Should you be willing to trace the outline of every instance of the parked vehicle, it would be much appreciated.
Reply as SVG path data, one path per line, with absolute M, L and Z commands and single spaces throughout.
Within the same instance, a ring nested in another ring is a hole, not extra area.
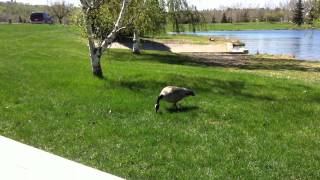
M 41 13 L 37 12 L 39 13 L 32 13 L 30 16 L 30 22 L 33 24 L 53 24 L 53 18 L 46 13 Z

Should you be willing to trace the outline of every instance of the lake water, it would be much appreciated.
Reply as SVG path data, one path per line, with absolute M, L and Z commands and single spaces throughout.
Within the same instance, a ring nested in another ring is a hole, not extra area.
M 294 56 L 298 59 L 309 60 L 316 60 L 320 61 L 320 30 L 248 30 L 244 31 L 218 31 L 198 32 L 195 34 L 205 36 L 215 36 L 229 38 L 234 39 L 238 39 L 246 44 L 246 48 L 248 49 L 250 54 L 254 54 L 258 52 L 263 53 L 281 55 L 290 55 Z M 194 34 L 192 33 L 185 33 L 188 34 Z

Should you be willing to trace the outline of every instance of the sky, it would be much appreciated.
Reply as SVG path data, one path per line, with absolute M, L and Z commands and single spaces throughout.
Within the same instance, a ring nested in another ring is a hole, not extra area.
M 187 0 L 189 3 L 195 5 L 200 10 L 205 9 L 209 9 L 227 7 L 240 7 L 238 6 L 245 7 L 257 7 L 257 6 L 261 7 L 265 7 L 266 5 L 269 7 L 274 7 L 274 6 L 279 4 L 280 2 L 285 0 L 227 0 L 223 1 L 219 0 Z M 45 5 L 48 3 L 50 4 L 54 2 L 60 0 L 17 0 L 15 1 L 20 2 L 32 4 L 38 4 Z M 80 4 L 80 0 L 65 0 L 66 2 L 71 3 L 76 5 Z M 1 1 L 10 1 L 8 0 L 0 0 Z

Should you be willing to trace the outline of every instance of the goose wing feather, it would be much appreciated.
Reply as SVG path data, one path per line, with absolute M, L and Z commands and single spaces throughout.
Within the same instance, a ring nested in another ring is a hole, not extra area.
M 174 86 L 169 86 L 165 87 L 161 92 L 160 95 L 164 96 L 163 97 L 163 100 L 173 103 L 175 103 L 179 101 L 185 97 L 186 97 L 186 93 L 187 89 L 185 88 L 178 87 Z

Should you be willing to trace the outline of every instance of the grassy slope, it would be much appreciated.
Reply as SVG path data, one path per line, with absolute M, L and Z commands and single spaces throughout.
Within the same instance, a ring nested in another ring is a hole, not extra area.
M 249 23 L 222 23 L 208 24 L 204 26 L 197 29 L 199 31 L 214 31 L 233 30 L 273 30 L 292 29 L 307 29 L 312 27 L 309 25 L 304 25 L 300 27 L 291 23 L 276 23 L 256 22 L 251 22 Z M 189 25 L 184 25 L 184 27 L 186 31 L 190 31 L 189 29 Z M 168 31 L 172 32 L 172 27 L 168 25 Z M 317 23 L 316 28 L 320 28 L 319 23 L 318 25 Z
M 236 178 L 246 179 L 259 178 L 278 178 L 307 179 L 320 177 L 320 131 L 319 126 L 320 98 L 320 85 L 303 80 L 290 80 L 259 75 L 232 69 L 199 67 L 186 65 L 179 65 L 183 57 L 167 53 L 147 52 L 140 56 L 133 55 L 127 51 L 112 51 L 104 57 L 103 65 L 106 77 L 105 81 L 91 77 L 85 42 L 69 28 L 56 26 L 2 25 L 0 29 L 0 134 L 46 150 L 129 179 L 168 179 L 177 178 L 181 179 Z M 172 84 L 189 87 L 197 91 L 197 96 L 184 101 L 180 112 L 164 110 L 164 102 L 161 108 L 162 114 L 155 114 L 153 108 L 156 97 L 163 86 Z

